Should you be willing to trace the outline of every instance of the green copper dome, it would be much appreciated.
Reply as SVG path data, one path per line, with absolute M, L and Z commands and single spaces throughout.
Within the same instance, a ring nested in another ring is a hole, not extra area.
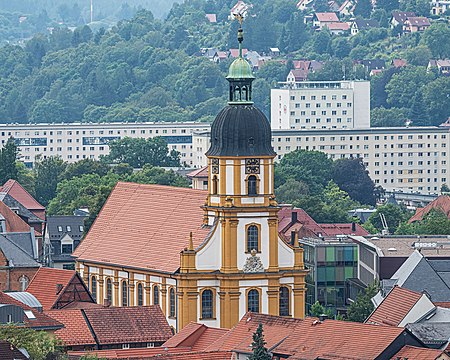
M 253 74 L 252 69 L 249 63 L 244 59 L 240 56 L 238 58 L 233 61 L 229 68 L 229 70 L 228 74 L 226 78 L 229 79 L 253 79 L 255 78 Z

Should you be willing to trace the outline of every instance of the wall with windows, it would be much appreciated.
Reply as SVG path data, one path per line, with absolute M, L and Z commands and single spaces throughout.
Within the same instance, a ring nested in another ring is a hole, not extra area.
M 314 302 L 318 301 L 323 305 L 335 311 L 344 309 L 346 306 L 346 279 L 358 278 L 358 249 L 355 243 L 327 243 L 321 240 L 315 241 L 311 239 L 306 240 L 304 239 L 299 241 L 303 244 L 305 251 L 305 265 L 311 270 L 307 278 L 307 311 L 309 311 Z
M 174 149 L 180 152 L 182 162 L 186 162 L 188 166 L 192 165 L 193 152 L 192 135 L 193 131 L 209 131 L 209 124 L 188 122 L 184 123 L 105 123 L 91 124 L 81 123 L 59 124 L 32 124 L 28 125 L 8 124 L 0 124 L 0 146 L 4 145 L 9 138 L 13 136 L 20 149 L 20 158 L 27 166 L 32 167 L 37 155 L 48 156 L 61 156 L 65 161 L 74 162 L 83 159 L 98 159 L 100 155 L 105 155 L 109 153 L 109 142 L 123 137 L 142 138 L 149 138 L 159 136 L 164 137 L 168 144 L 170 150 Z
M 333 159 L 357 157 L 362 158 L 372 179 L 375 183 L 390 191 L 417 192 L 428 194 L 439 193 L 442 184 L 450 185 L 450 162 L 449 158 L 450 140 L 449 128 L 441 127 L 395 127 L 389 128 L 353 129 L 334 129 L 272 130 L 272 144 L 277 154 L 277 161 L 281 160 L 284 155 L 292 151 L 299 149 L 322 151 Z M 208 144 L 209 134 L 194 134 L 193 141 L 201 138 L 201 143 Z M 203 163 L 194 163 L 194 166 L 202 167 L 206 165 L 205 159 Z M 209 146 L 196 153 L 197 157 L 203 160 L 198 153 L 208 150 Z
M 370 81 L 364 81 L 306 82 L 282 83 L 283 89 L 271 89 L 271 129 L 337 129 L 370 128 Z

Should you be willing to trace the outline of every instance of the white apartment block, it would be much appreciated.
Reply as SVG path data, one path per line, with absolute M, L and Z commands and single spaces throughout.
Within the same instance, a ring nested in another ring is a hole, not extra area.
M 100 155 L 107 155 L 109 151 L 108 142 L 125 137 L 138 138 L 149 138 L 159 136 L 163 137 L 168 143 L 169 150 L 175 149 L 181 153 L 181 163 L 191 167 L 193 162 L 192 133 L 202 131 L 209 131 L 210 125 L 205 123 L 187 122 L 179 123 L 149 122 L 147 123 L 73 123 L 51 124 L 0 124 L 0 145 L 4 145 L 10 137 L 14 138 L 20 150 L 20 158 L 28 167 L 32 167 L 38 154 L 44 157 L 59 156 L 65 161 L 74 162 L 84 159 L 99 159 Z
M 341 129 L 272 130 L 272 144 L 279 160 L 286 154 L 297 149 L 313 150 L 322 151 L 333 159 L 357 157 L 362 158 L 373 181 L 378 185 L 389 191 L 418 192 L 425 194 L 439 193 L 442 184 L 450 185 L 450 133 L 448 128 L 442 127 L 392 127 L 390 128 Z M 200 167 L 206 165 L 206 158 L 204 154 L 209 146 L 209 132 L 193 134 L 193 167 Z
M 370 127 L 370 81 L 304 81 L 298 82 L 293 81 L 281 83 L 282 88 L 271 89 L 271 129 L 293 129 L 297 130 L 304 129 L 362 129 Z

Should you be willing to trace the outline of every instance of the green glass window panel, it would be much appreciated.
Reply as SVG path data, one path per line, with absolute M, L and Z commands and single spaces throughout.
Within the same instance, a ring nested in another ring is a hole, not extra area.
M 318 247 L 317 250 L 317 261 L 320 262 L 325 262 L 325 248 L 321 247 Z
M 335 281 L 336 276 L 335 273 L 335 267 L 329 266 L 327 266 L 326 269 L 326 279 L 328 282 L 331 281 Z
M 355 262 L 358 258 L 358 248 L 356 246 L 352 249 L 354 250 L 354 255 L 353 253 L 354 257 Z
M 334 262 L 335 260 L 335 249 L 332 247 L 327 247 L 326 250 L 326 261 L 329 262 Z
M 338 281 L 343 282 L 345 278 L 344 277 L 344 268 L 342 267 L 336 267 L 336 281 Z
M 346 266 L 345 269 L 345 277 L 346 279 L 351 278 L 355 277 L 354 276 L 354 268 L 350 266 Z
M 344 250 L 344 259 L 346 262 L 355 260 L 354 259 L 353 256 L 353 247 L 345 247 Z
M 324 267 L 319 267 L 317 270 L 317 281 L 320 282 L 325 282 L 326 280 L 326 272 Z

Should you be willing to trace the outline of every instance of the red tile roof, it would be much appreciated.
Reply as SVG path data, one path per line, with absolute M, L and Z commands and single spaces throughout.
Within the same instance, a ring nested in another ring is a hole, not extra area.
M 29 210 L 42 219 L 45 220 L 45 207 L 36 201 L 16 180 L 10 179 L 0 188 L 0 192 L 4 192 L 7 193 Z
M 179 268 L 179 252 L 188 245 L 189 233 L 193 232 L 194 246 L 199 246 L 211 230 L 207 227 L 202 227 L 203 219 L 203 211 L 200 207 L 204 205 L 207 195 L 206 191 L 166 186 L 119 182 L 113 190 L 86 237 L 77 248 L 73 255 L 81 260 L 109 263 L 146 269 L 157 269 L 161 271 L 174 272 Z
M 229 49 L 230 55 L 231 57 L 236 58 L 239 56 L 239 49 L 233 48 L 231 49 Z M 244 56 L 248 53 L 248 49 L 244 48 L 243 50 L 242 48 L 242 55 Z
M 161 359 L 192 360 L 231 360 L 232 356 L 232 352 L 190 352 L 189 348 L 173 348 L 158 347 L 154 348 L 143 348 L 100 350 L 92 351 L 88 354 L 96 355 L 102 359 L 145 360 Z M 78 360 L 89 352 L 74 351 L 69 351 L 68 354 L 70 360 Z
M 209 345 L 228 332 L 228 329 L 226 329 L 207 327 L 206 325 L 197 323 L 191 322 L 161 346 L 169 348 L 180 347 L 188 347 L 194 352 L 202 351 L 206 349 Z
M 82 309 L 93 330 L 100 345 L 130 343 L 157 342 L 166 342 L 172 335 L 172 331 L 161 309 L 157 304 L 150 306 L 122 307 L 116 307 L 92 309 Z
M 337 17 L 336 13 L 330 12 L 327 12 L 323 13 L 315 13 L 315 15 L 318 21 L 323 22 L 339 22 L 339 18 Z
M 34 295 L 39 301 L 41 303 L 44 310 L 51 310 L 64 290 L 76 275 L 75 270 L 66 270 L 51 268 L 41 267 L 36 273 L 27 288 L 26 291 Z M 61 289 L 57 292 L 58 284 L 62 285 Z
M 445 214 L 450 218 L 450 195 L 441 195 L 433 201 L 423 208 L 418 208 L 415 213 L 408 221 L 409 224 L 415 221 L 420 221 L 433 209 L 441 211 Z
M 409 17 L 408 16 L 407 21 L 411 26 L 429 26 L 431 25 L 427 17 Z
M 391 344 L 403 333 L 404 329 L 399 327 L 383 326 L 364 324 L 345 321 L 329 320 L 322 322 L 312 318 L 306 318 L 302 324 L 294 329 L 288 338 L 272 351 L 276 353 L 285 353 L 293 355 L 288 359 L 307 360 L 311 360 L 319 358 L 330 359 L 335 359 L 336 350 L 339 349 L 339 354 L 337 359 L 375 359 Z
M 396 354 L 391 358 L 396 360 L 399 359 L 423 360 L 434 360 L 438 358 L 443 355 L 443 351 L 436 349 L 422 348 L 406 345 Z
M 243 352 L 251 352 L 252 337 L 259 324 L 262 323 L 263 327 L 264 338 L 266 342 L 266 348 L 270 349 L 274 347 L 289 336 L 299 326 L 303 323 L 303 320 L 298 319 L 254 313 L 249 312 L 242 318 L 238 324 L 227 333 L 209 346 L 207 350 L 225 351 L 236 350 Z
M 5 218 L 6 222 L 6 232 L 30 232 L 30 226 L 4 203 L 0 200 L 0 214 Z
M 423 295 L 423 294 L 404 288 L 397 286 L 395 286 L 383 300 L 366 321 L 368 323 L 382 325 L 398 326 Z
M 313 360 L 319 358 L 354 359 L 375 359 L 398 337 L 404 332 L 403 328 L 387 326 L 381 326 L 333 320 L 328 320 L 321 322 L 314 318 L 308 318 L 304 320 L 259 314 L 247 313 L 236 326 L 210 346 L 206 350 L 227 351 L 237 350 L 242 353 L 251 353 L 252 335 L 260 323 L 263 325 L 263 332 L 267 348 L 275 354 L 282 355 L 291 359 Z M 334 355 L 339 348 L 339 356 Z
M 324 25 L 330 30 L 340 30 L 345 31 L 349 30 L 350 27 L 349 27 L 348 23 L 342 22 L 328 22 Z
M 96 345 L 95 340 L 86 322 L 81 310 L 77 309 L 73 310 L 52 310 L 45 313 L 47 315 L 63 324 L 64 328 L 56 331 L 55 334 L 58 338 L 64 342 L 65 346 L 84 345 Z
M 193 177 L 202 178 L 207 178 L 208 176 L 208 167 L 206 166 L 199 169 L 197 169 L 187 174 L 186 176 L 190 178 L 195 178 Z
M 61 323 L 29 306 L 9 296 L 3 292 L 0 292 L 0 304 L 8 304 L 15 305 L 20 307 L 24 310 L 31 311 L 35 317 L 35 319 L 30 319 L 26 316 L 24 316 L 24 322 L 25 326 L 33 329 L 40 330 L 55 330 L 63 327 Z

